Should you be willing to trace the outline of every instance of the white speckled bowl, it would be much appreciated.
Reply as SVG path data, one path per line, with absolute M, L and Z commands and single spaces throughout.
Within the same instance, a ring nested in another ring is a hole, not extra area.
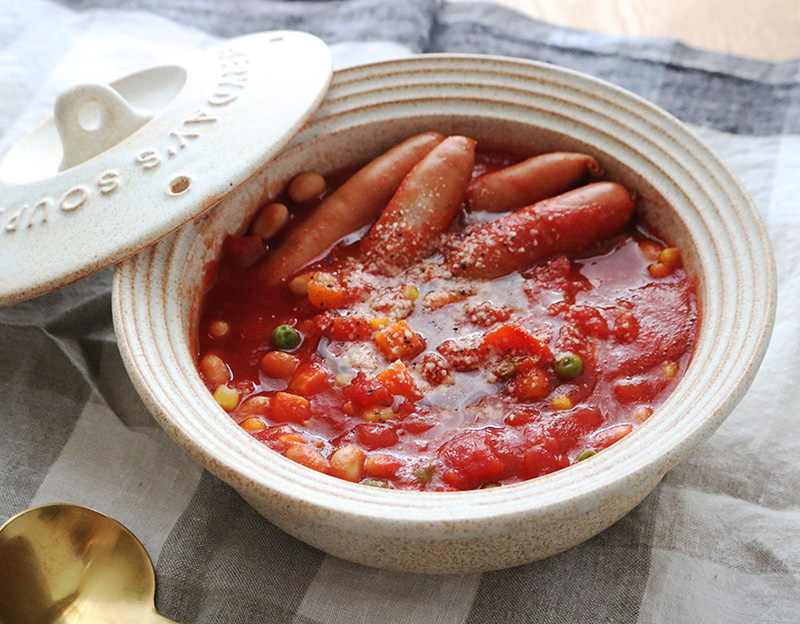
M 420 57 L 365 66 L 336 73 L 328 99 L 297 138 L 279 156 L 209 214 L 118 267 L 114 292 L 114 313 L 121 351 L 139 392 L 164 429 L 202 465 L 235 488 L 257 510 L 288 533 L 331 554 L 373 566 L 432 573 L 461 573 L 502 568 L 542 558 L 580 543 L 612 524 L 639 503 L 675 464 L 716 429 L 745 393 L 762 359 L 771 332 L 776 300 L 775 269 L 769 241 L 754 205 L 740 183 L 704 143 L 673 117 L 630 93 L 578 73 L 538 63 L 496 58 L 447 55 Z M 687 269 L 697 277 L 703 319 L 693 360 L 677 389 L 647 422 L 617 444 L 585 462 L 524 483 L 492 489 L 453 493 L 406 492 L 360 486 L 316 473 L 273 452 L 241 430 L 211 397 L 195 370 L 196 323 L 204 285 L 204 266 L 216 257 L 225 234 L 241 231 L 261 203 L 276 194 L 293 174 L 304 169 L 328 170 L 364 161 L 411 134 L 430 129 L 463 134 L 512 147 L 585 151 L 599 158 L 611 177 L 640 193 L 647 220 L 682 249 Z

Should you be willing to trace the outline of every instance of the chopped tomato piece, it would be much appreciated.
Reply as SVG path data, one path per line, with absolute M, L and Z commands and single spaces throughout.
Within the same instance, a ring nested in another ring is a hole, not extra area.
M 540 365 L 552 360 L 552 354 L 549 347 L 527 330 L 515 323 L 502 325 L 486 334 L 483 340 L 483 345 L 488 349 L 496 353 L 538 358 Z
M 503 473 L 505 469 L 505 465 L 492 445 L 493 434 L 489 428 L 479 430 L 468 430 L 454 438 L 440 449 L 440 457 L 449 467 L 459 473 L 469 481 L 477 485 Z
M 332 340 L 339 341 L 361 341 L 371 337 L 373 332 L 370 322 L 365 318 L 353 316 L 334 317 L 328 330 L 328 335 Z
M 478 341 L 472 337 L 457 339 L 449 339 L 444 341 L 438 345 L 437 350 L 444 358 L 447 364 L 455 370 L 461 372 L 476 370 L 485 361 L 487 353 L 487 349 Z
M 531 477 L 535 477 L 550 473 L 565 467 L 569 465 L 569 460 L 564 455 L 557 453 L 540 445 L 534 445 L 525 452 L 525 467 Z
M 359 372 L 356 376 L 344 389 L 345 394 L 352 403 L 363 408 L 368 408 L 376 406 L 390 406 L 393 402 L 393 398 L 391 393 L 379 379 L 368 379 L 364 372 Z
M 372 450 L 392 446 L 398 442 L 399 438 L 396 429 L 391 425 L 379 423 L 365 423 L 356 426 L 354 430 L 357 442 L 368 450 Z

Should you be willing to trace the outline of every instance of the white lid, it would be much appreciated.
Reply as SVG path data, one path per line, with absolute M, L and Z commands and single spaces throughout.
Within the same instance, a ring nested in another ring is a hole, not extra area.
M 0 305 L 19 301 L 67 284 L 116 263 L 145 248 L 213 206 L 277 154 L 301 128 L 323 100 L 332 75 L 331 54 L 323 42 L 310 34 L 277 30 L 238 38 L 193 55 L 181 62 L 138 72 L 107 85 L 87 84 L 76 86 L 59 96 L 53 117 L 12 146 L 0 161 Z

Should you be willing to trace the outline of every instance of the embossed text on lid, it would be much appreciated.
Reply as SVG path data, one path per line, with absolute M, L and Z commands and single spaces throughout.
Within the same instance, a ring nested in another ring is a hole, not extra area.
M 79 85 L 62 94 L 56 103 L 55 115 L 14 145 L 0 160 L 0 305 L 22 300 L 75 281 L 140 251 L 214 205 L 278 153 L 294 136 L 323 99 L 332 74 L 330 54 L 323 41 L 305 33 L 278 31 L 236 38 L 190 57 L 184 62 L 148 69 L 105 85 L 95 84 Z

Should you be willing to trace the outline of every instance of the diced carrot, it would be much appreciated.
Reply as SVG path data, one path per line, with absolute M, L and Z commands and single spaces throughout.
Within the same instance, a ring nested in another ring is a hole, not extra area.
M 261 370 L 270 377 L 278 379 L 289 378 L 296 370 L 301 360 L 294 355 L 281 351 L 270 351 L 263 356 L 261 363 Z
M 375 337 L 375 343 L 386 357 L 393 360 L 412 357 L 422 352 L 426 348 L 427 344 L 424 338 L 418 333 L 413 331 L 404 319 L 378 332 Z
M 342 305 L 344 298 L 344 292 L 341 286 L 336 279 L 332 275 L 324 273 L 316 273 L 308 283 L 308 299 L 311 304 L 320 309 L 326 309 L 337 308 Z
M 291 393 L 306 397 L 311 396 L 332 385 L 332 381 L 329 377 L 328 373 L 316 364 L 311 364 L 300 368 L 296 371 L 289 383 L 287 390 Z
M 283 421 L 301 424 L 305 422 L 310 416 L 310 402 L 305 398 L 286 392 L 278 392 L 275 396 L 272 402 L 272 412 L 271 416 L 273 421 Z
M 422 394 L 417 387 L 415 381 L 402 361 L 397 360 L 377 375 L 376 379 L 382 383 L 392 395 L 398 396 L 402 396 L 415 401 L 422 398 Z

